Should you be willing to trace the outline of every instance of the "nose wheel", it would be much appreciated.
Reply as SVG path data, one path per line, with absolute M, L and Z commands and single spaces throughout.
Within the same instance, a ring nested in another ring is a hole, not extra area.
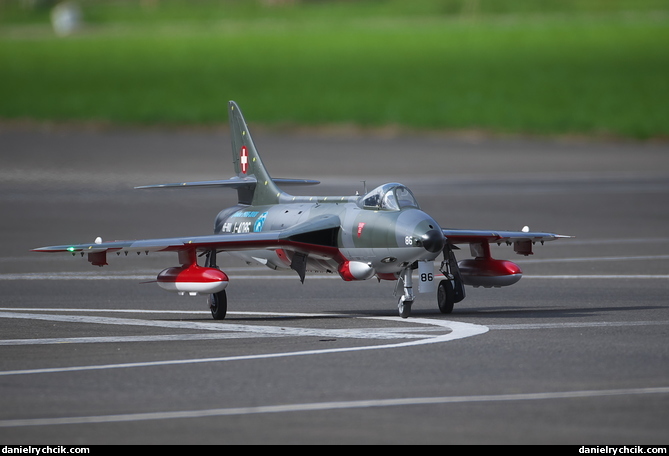
M 408 318 L 411 313 L 411 308 L 415 298 L 414 296 L 412 284 L 412 270 L 410 266 L 401 272 L 396 286 L 399 287 L 401 282 L 403 285 L 403 295 L 399 299 L 398 305 L 399 315 L 402 318 Z
M 411 313 L 411 309 L 413 302 L 412 300 L 403 301 L 404 297 L 401 297 L 398 303 L 399 316 L 402 318 L 407 318 L 409 317 Z

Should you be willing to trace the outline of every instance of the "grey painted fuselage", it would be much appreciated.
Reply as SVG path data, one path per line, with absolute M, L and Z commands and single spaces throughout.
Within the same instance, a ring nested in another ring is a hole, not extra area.
M 326 248 L 322 254 L 310 251 L 307 258 L 307 270 L 313 272 L 335 272 L 344 260 L 368 263 L 380 278 L 395 279 L 397 274 L 417 260 L 434 260 L 441 252 L 443 246 L 441 229 L 435 220 L 419 209 L 412 196 L 402 201 L 402 205 L 387 202 L 398 192 L 405 194 L 409 191 L 400 184 L 385 184 L 364 196 L 296 197 L 285 195 L 280 204 L 268 205 L 240 205 L 224 210 L 216 217 L 215 234 L 256 233 L 267 231 L 286 231 L 303 225 L 310 226 L 311 233 L 305 234 L 303 240 Z M 290 269 L 294 250 L 290 249 L 258 250 L 229 252 L 235 256 L 242 258 L 249 262 L 257 262 L 273 269 Z M 313 230 L 313 221 L 323 220 L 325 228 Z

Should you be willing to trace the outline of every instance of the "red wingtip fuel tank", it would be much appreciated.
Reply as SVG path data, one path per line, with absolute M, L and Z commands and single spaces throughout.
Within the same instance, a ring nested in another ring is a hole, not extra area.
M 167 268 L 159 273 L 157 279 L 158 285 L 162 288 L 168 291 L 174 291 L 180 294 L 188 293 L 192 296 L 202 293 L 207 294 L 217 293 L 225 289 L 229 280 L 227 275 L 222 271 L 215 268 L 201 267 L 196 264 L 187 266 Z
M 491 258 L 476 258 L 474 259 L 468 259 L 458 262 L 458 267 L 460 271 L 464 284 L 476 287 L 483 287 L 487 288 L 508 286 L 517 283 L 522 277 L 522 271 L 518 265 L 508 260 L 499 260 Z

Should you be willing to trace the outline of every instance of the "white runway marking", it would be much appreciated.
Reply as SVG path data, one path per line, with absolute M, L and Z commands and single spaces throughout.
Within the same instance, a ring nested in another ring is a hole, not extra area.
M 421 339 L 426 337 L 425 331 L 444 331 L 442 326 L 427 328 L 382 328 L 330 329 L 306 328 L 295 328 L 280 326 L 243 325 L 222 323 L 205 322 L 158 321 L 139 319 L 43 314 L 7 312 L 0 312 L 0 318 L 39 320 L 75 323 L 86 323 L 112 325 L 157 327 L 174 329 L 215 331 L 226 332 L 222 334 L 182 334 L 178 335 L 87 337 L 35 339 L 18 339 L 0 340 L 0 345 L 23 345 L 81 343 L 155 341 L 200 340 L 263 337 L 309 336 L 332 338 L 379 339 Z
M 60 281 L 69 280 L 94 281 L 124 280 L 143 281 L 156 281 L 157 274 L 150 274 L 131 272 L 119 272 L 115 271 L 110 273 L 96 272 L 69 272 L 47 273 L 8 273 L 0 274 L 0 280 L 56 280 Z M 255 275 L 251 274 L 239 275 L 229 274 L 230 278 L 236 280 L 251 280 L 255 279 L 270 280 L 299 280 L 297 274 L 285 274 L 276 273 L 272 274 L 259 274 Z M 326 274 L 313 274 L 308 276 L 308 280 L 317 279 L 336 279 L 341 280 L 340 275 Z
M 225 334 L 225 338 L 235 337 L 234 334 L 241 334 L 241 337 L 264 337 L 309 336 L 314 337 L 392 340 L 408 340 L 389 344 L 312 350 L 303 351 L 208 358 L 183 359 L 147 362 L 46 368 L 1 371 L 0 376 L 38 374 L 143 367 L 251 360 L 371 350 L 397 348 L 445 342 L 482 334 L 489 330 L 486 326 L 450 321 L 415 318 L 407 320 L 396 317 L 354 317 L 359 319 L 392 321 L 411 325 L 405 328 L 365 328 L 347 329 L 299 328 L 279 326 L 244 325 L 210 322 L 164 321 L 76 315 L 41 314 L 25 312 L 32 309 L 23 309 L 23 312 L 0 312 L 0 318 L 25 319 L 78 323 L 155 327 L 184 330 L 194 330 Z M 33 343 L 40 344 L 63 343 L 100 343 L 104 341 L 121 341 L 123 337 L 112 337 L 112 339 L 98 338 L 67 338 L 37 339 Z M 132 338 L 141 337 L 168 337 L 172 340 L 191 340 L 199 335 L 186 334 L 182 335 L 172 334 L 166 336 L 128 336 Z M 6 341 L 6 345 L 31 344 L 31 342 L 15 339 Z M 433 334 L 426 330 L 425 326 L 439 333 Z M 49 310 L 58 313 L 59 309 L 41 309 L 37 311 Z M 274 317 L 286 314 L 273 313 Z M 143 311 L 131 311 L 139 314 Z M 202 338 L 213 338 L 208 335 Z
M 37 280 L 49 280 L 66 281 L 70 280 L 83 281 L 103 281 L 126 280 L 141 282 L 155 281 L 156 275 L 141 274 L 125 272 L 97 273 L 83 273 L 64 272 L 60 273 L 8 273 L 0 274 L 0 281 Z M 575 274 L 571 275 L 523 275 L 523 279 L 556 279 L 560 280 L 599 279 L 669 279 L 669 274 Z M 276 273 L 272 274 L 263 274 L 229 275 L 231 280 L 297 280 L 297 275 Z M 604 259 L 575 259 L 553 260 L 518 260 L 519 264 L 532 263 L 539 263 L 583 261 L 605 261 L 624 260 L 625 258 L 611 257 Z M 342 280 L 338 275 L 320 274 L 308 275 L 308 280 Z
M 170 335 L 134 336 L 82 337 L 60 338 L 26 339 L 14 339 L 0 340 L 0 346 L 39 345 L 85 344 L 96 343 L 116 343 L 139 342 L 158 342 L 181 341 L 213 340 L 230 339 L 270 337 L 276 337 L 275 335 L 263 334 L 245 335 L 222 333 L 214 333 L 212 334 L 192 334 Z
M 513 330 L 536 329 L 554 329 L 577 328 L 608 327 L 639 326 L 669 325 L 669 321 L 630 321 L 628 322 L 582 322 L 546 323 L 536 323 L 514 324 L 492 325 L 488 325 L 489 329 L 500 330 Z
M 261 414 L 336 410 L 364 408 L 427 405 L 436 405 L 509 401 L 554 400 L 578 398 L 591 398 L 617 396 L 669 394 L 669 387 L 657 387 L 653 388 L 640 388 L 530 393 L 486 395 L 427 397 L 361 400 L 357 401 L 342 401 L 229 408 L 123 414 L 75 417 L 64 417 L 0 420 L 0 427 L 18 427 L 128 422 L 155 420 L 203 418 Z
M 388 332 L 380 328 L 338 329 L 296 328 L 281 326 L 245 325 L 209 322 L 193 322 L 152 320 L 121 318 L 61 315 L 6 312 L 0 312 L 0 318 L 7 318 L 37 320 L 77 323 L 86 323 L 112 325 L 156 327 L 174 329 L 234 332 L 245 333 L 247 337 L 253 335 L 290 336 L 305 336 L 371 339 L 399 339 L 406 338 L 411 339 L 424 338 L 426 334 L 410 334 L 411 328 L 405 329 L 404 334 L 394 331 Z M 436 324 L 439 328 L 444 329 L 443 325 Z M 363 317 L 367 318 L 377 318 L 375 317 Z
M 626 275 L 608 274 L 610 275 L 523 275 L 523 279 L 540 279 L 563 280 L 586 280 L 609 279 L 620 280 L 627 279 L 631 279 L 635 280 L 640 279 L 655 279 L 664 280 L 669 279 L 669 275 L 661 274 L 648 274 Z
M 541 263 L 550 263 L 573 262 L 621 261 L 648 260 L 660 260 L 669 259 L 669 255 L 664 254 L 662 255 L 648 255 L 626 256 L 589 257 L 556 258 L 521 259 L 516 262 L 520 264 Z
M 136 270 L 132 271 L 124 271 L 46 272 L 14 273 L 0 273 L 0 280 L 53 280 L 108 281 L 115 280 L 152 281 L 156 280 L 156 273 L 146 270 Z M 553 258 L 529 258 L 517 260 L 518 264 L 551 263 L 610 262 L 631 261 L 665 260 L 669 258 L 669 254 L 660 254 L 658 255 L 637 255 L 593 257 Z M 265 267 L 241 267 L 233 267 L 226 269 L 232 280 L 293 280 L 297 278 L 296 274 L 276 273 L 268 273 Z M 585 279 L 669 279 L 669 274 L 619 274 L 579 275 L 546 275 L 542 276 L 524 275 L 524 278 L 537 279 L 557 279 L 562 280 Z M 309 274 L 308 280 L 341 280 L 338 274 Z M 623 240 L 627 242 L 632 240 Z

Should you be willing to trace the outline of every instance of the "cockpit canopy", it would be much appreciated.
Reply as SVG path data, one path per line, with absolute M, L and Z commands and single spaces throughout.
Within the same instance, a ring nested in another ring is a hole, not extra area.
M 360 204 L 363 209 L 398 211 L 403 208 L 410 207 L 419 208 L 417 201 L 410 190 L 402 184 L 396 183 L 389 183 L 378 187 L 368 193 L 360 200 Z

